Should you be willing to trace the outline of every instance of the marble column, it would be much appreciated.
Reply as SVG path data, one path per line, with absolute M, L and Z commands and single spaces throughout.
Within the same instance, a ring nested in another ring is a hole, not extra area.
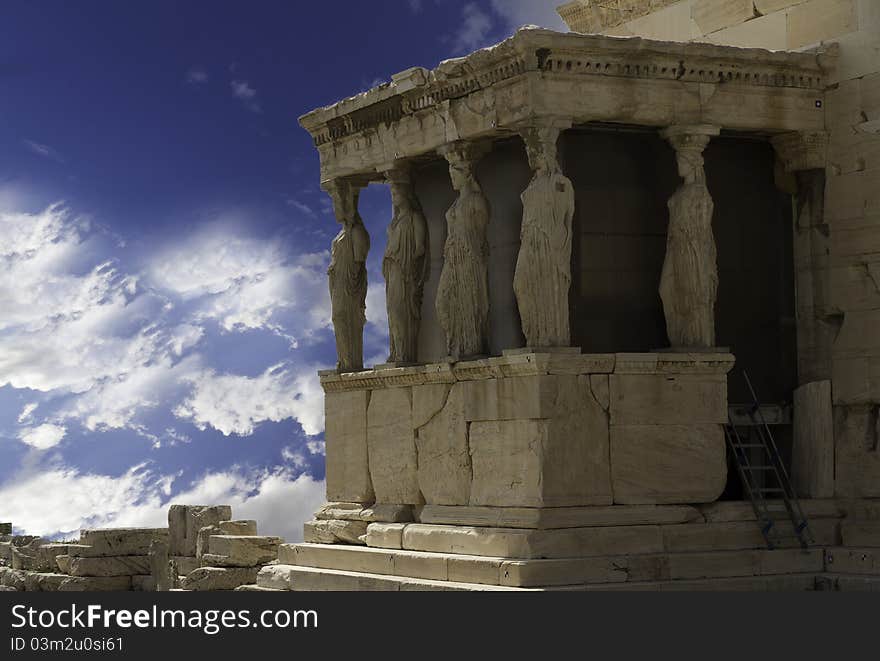
M 363 333 L 366 320 L 367 269 L 366 262 L 370 246 L 370 239 L 358 211 L 359 186 L 349 180 L 337 179 L 324 184 L 324 189 L 332 199 L 336 218 L 342 229 L 332 242 L 330 267 L 328 271 L 333 323 L 338 358 L 337 369 L 340 373 L 363 370 Z
M 521 132 L 534 176 L 521 196 L 523 207 L 520 248 L 514 278 L 514 289 L 527 347 L 531 349 L 569 347 L 571 341 L 569 311 L 569 293 L 571 281 L 572 223 L 575 205 L 575 198 L 572 183 L 562 172 L 557 155 L 557 145 L 561 129 L 553 127 L 526 128 Z
M 435 303 L 439 321 L 445 333 L 447 353 L 450 359 L 459 360 L 486 355 L 488 348 L 489 330 L 488 245 L 489 205 L 473 172 L 479 159 L 486 151 L 473 144 L 458 142 L 447 146 L 440 151 L 448 161 L 453 188 L 458 192 L 458 197 L 446 214 L 447 236 L 444 248 L 444 262 Z
M 794 232 L 794 255 L 796 275 L 798 373 L 799 385 L 830 379 L 832 374 L 832 360 L 831 351 L 833 339 L 840 327 L 839 316 L 831 306 L 828 255 L 830 251 L 830 232 L 824 217 L 827 149 L 828 137 L 826 133 L 794 133 L 778 135 L 771 141 L 785 172 L 794 177 L 794 187 L 789 189 L 796 197 L 796 214 Z
M 664 131 L 663 135 L 675 149 L 679 174 L 684 181 L 669 201 L 669 223 L 666 253 L 660 284 L 660 294 L 663 304 L 670 346 L 677 350 L 693 350 L 708 349 L 715 346 L 715 307 L 718 283 L 717 255 L 712 223 L 714 204 L 706 185 L 703 153 L 711 138 L 720 132 L 716 126 L 675 126 Z
M 397 166 L 384 173 L 391 190 L 393 217 L 388 228 L 386 249 L 383 262 L 383 273 L 386 283 L 386 301 L 389 326 L 390 346 L 389 365 L 404 365 L 417 363 L 418 343 L 422 301 L 428 265 L 428 226 L 420 204 L 414 192 L 409 167 Z

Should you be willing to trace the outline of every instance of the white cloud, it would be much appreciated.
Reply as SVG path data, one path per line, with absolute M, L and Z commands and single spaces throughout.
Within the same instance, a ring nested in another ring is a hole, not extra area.
M 58 445 L 63 439 L 66 434 L 66 427 L 50 424 L 43 424 L 35 427 L 30 427 L 23 429 L 19 432 L 19 438 L 22 442 L 39 450 L 45 450 L 50 449 Z
M 293 418 L 300 424 L 307 435 L 317 435 L 323 431 L 323 393 L 315 370 L 310 367 L 300 372 L 295 372 L 286 365 L 276 365 L 255 378 L 227 374 L 219 375 L 211 371 L 205 371 L 191 378 L 194 388 L 192 394 L 173 411 L 181 419 L 191 420 L 199 429 L 215 428 L 226 436 L 234 435 L 247 436 L 253 434 L 257 425 L 266 421 L 279 422 Z
M 209 81 L 209 77 L 207 72 L 203 67 L 195 66 L 188 70 L 186 78 L 187 82 L 193 84 L 203 84 Z
M 39 156 L 63 163 L 64 159 L 58 151 L 47 145 L 43 144 L 27 139 L 23 139 L 22 142 L 31 152 Z
M 167 302 L 139 288 L 137 278 L 120 272 L 115 262 L 96 259 L 98 238 L 85 220 L 73 217 L 63 206 L 53 205 L 38 213 L 0 212 L 0 282 L 0 384 L 46 392 L 56 390 L 80 393 L 88 390 L 103 379 L 117 377 L 146 362 L 162 351 L 167 338 L 153 325 Z
M 26 423 L 30 420 L 33 413 L 38 407 L 38 403 L 34 402 L 33 403 L 29 403 L 24 406 L 17 419 L 17 422 L 20 424 Z
M 158 287 L 196 305 L 195 321 L 199 323 L 209 320 L 216 321 L 225 331 L 270 330 L 291 340 L 292 344 L 330 327 L 330 308 L 326 277 L 326 270 L 329 257 L 326 253 L 307 254 L 291 257 L 280 243 L 239 237 L 229 232 L 211 227 L 160 255 L 152 262 L 151 275 Z M 296 328 L 284 328 L 275 320 L 276 315 L 284 311 L 294 312 Z
M 505 19 L 507 23 L 507 31 L 511 33 L 523 25 L 535 25 L 553 30 L 567 31 L 567 28 L 555 8 L 562 4 L 561 0 L 491 0 L 493 10 Z
M 82 527 L 167 527 L 167 509 L 172 504 L 225 504 L 233 506 L 233 517 L 258 520 L 260 534 L 278 535 L 293 542 L 302 540 L 302 525 L 324 501 L 325 484 L 306 474 L 298 475 L 283 466 L 251 473 L 234 467 L 226 471 L 206 474 L 172 498 L 170 494 L 176 477 L 167 475 L 156 475 L 144 464 L 133 467 L 118 477 L 79 472 L 73 468 L 62 467 L 28 475 L 17 476 L 0 486 L 0 519 L 12 521 L 27 534 L 74 537 Z
M 241 80 L 233 80 L 230 84 L 232 92 L 234 97 L 242 101 L 246 108 L 251 111 L 258 113 L 263 112 L 259 101 L 257 92 L 247 81 Z
M 491 16 L 480 8 L 475 2 L 470 2 L 462 7 L 462 23 L 453 37 L 452 48 L 455 53 L 466 53 L 486 46 L 493 27 L 493 21 Z

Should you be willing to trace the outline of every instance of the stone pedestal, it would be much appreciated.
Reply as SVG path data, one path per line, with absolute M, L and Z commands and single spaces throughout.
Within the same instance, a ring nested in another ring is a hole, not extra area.
M 727 421 L 727 373 L 735 361 L 729 353 L 578 354 L 571 352 L 526 353 L 508 352 L 505 357 L 321 376 L 327 403 L 328 499 L 335 501 L 370 504 L 461 507 L 530 508 L 709 503 L 715 501 L 724 489 L 727 471 L 722 425 Z

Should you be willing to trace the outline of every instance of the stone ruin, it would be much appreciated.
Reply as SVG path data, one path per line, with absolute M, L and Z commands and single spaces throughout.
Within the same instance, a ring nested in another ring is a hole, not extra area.
M 332 243 L 328 278 L 339 364 L 320 376 L 325 393 L 327 502 L 306 525 L 301 545 L 257 535 L 254 522 L 234 522 L 229 507 L 173 507 L 167 531 L 83 531 L 79 544 L 50 544 L 0 531 L 0 583 L 9 589 L 277 590 L 880 590 L 880 454 L 878 450 L 880 307 L 876 218 L 880 185 L 880 19 L 875 0 L 574 0 L 559 9 L 574 33 L 525 28 L 499 45 L 427 69 L 416 67 L 392 76 L 391 82 L 307 114 L 300 121 L 319 150 L 322 188 L 330 195 L 341 230 Z M 804 549 L 793 535 L 770 550 L 726 453 L 724 425 L 748 425 L 750 403 L 733 367 L 747 367 L 762 397 L 760 415 L 779 439 L 814 540 Z M 359 191 L 369 184 L 389 185 L 393 209 L 383 263 L 390 341 L 388 363 L 365 367 L 363 343 L 370 237 L 358 207 Z
M 232 590 L 254 585 L 259 571 L 264 565 L 276 561 L 281 538 L 258 536 L 256 521 L 233 520 L 230 506 L 189 506 L 175 505 L 170 508 L 167 528 L 147 529 L 82 529 L 77 543 L 44 542 L 40 537 L 12 535 L 12 524 L 0 525 L 7 532 L 0 535 L 0 590 L 9 591 L 184 591 Z

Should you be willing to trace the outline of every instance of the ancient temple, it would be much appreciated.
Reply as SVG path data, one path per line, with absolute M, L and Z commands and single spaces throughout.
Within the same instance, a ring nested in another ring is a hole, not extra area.
M 322 186 L 332 194 L 341 230 L 334 242 L 330 286 L 340 366 L 320 376 L 326 395 L 327 504 L 306 527 L 306 544 L 280 546 L 280 563 L 262 570 L 260 586 L 300 589 L 514 589 L 679 588 L 814 589 L 819 577 L 844 583 L 876 557 L 854 547 L 880 546 L 880 530 L 865 522 L 880 513 L 880 461 L 877 446 L 878 283 L 874 272 L 877 260 L 879 73 L 880 13 L 866 0 L 622 0 L 611 2 L 577 1 L 559 8 L 575 33 L 526 28 L 495 46 L 431 69 L 414 68 L 393 76 L 391 82 L 301 117 L 320 154 Z M 732 423 L 748 439 L 756 417 L 771 430 L 810 524 L 811 538 L 803 549 L 796 536 L 769 546 L 724 437 Z M 364 366 L 362 345 L 369 238 L 357 211 L 358 191 L 369 184 L 390 185 L 393 204 L 383 268 L 391 339 L 387 365 Z

